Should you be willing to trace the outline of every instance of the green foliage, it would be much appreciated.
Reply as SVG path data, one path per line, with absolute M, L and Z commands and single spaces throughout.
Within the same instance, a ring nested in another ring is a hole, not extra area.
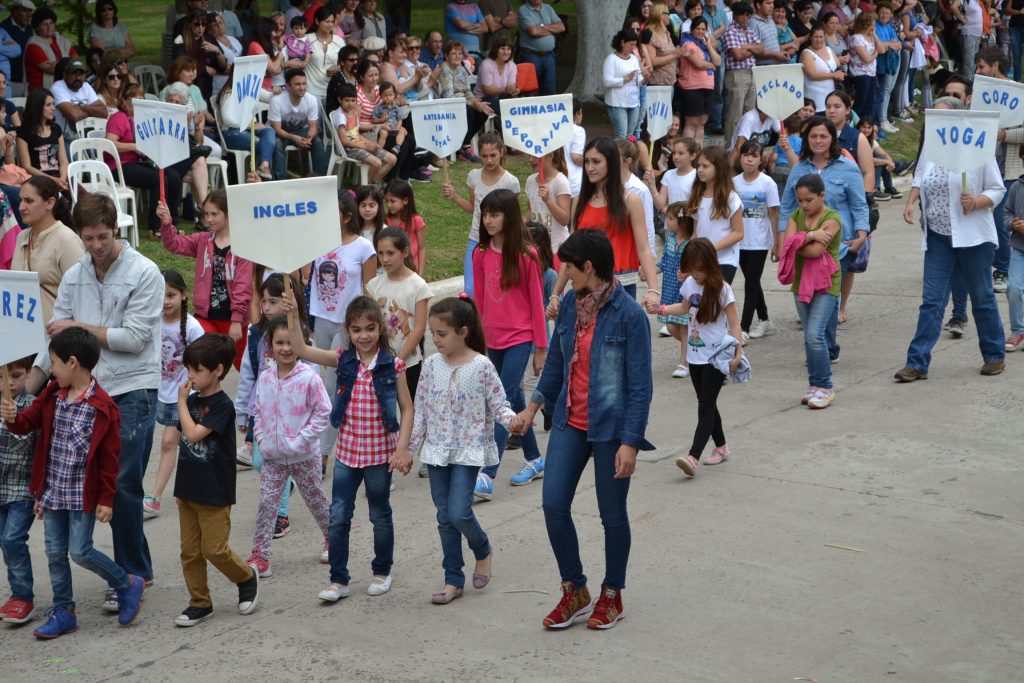
M 88 46 L 86 41 L 89 25 L 95 18 L 95 4 L 88 4 L 82 0 L 56 0 L 50 4 L 59 18 L 58 31 L 66 38 L 73 41 L 81 53 Z

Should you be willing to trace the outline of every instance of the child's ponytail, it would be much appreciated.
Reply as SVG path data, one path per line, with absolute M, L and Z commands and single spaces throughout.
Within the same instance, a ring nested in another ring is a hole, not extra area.
M 464 327 L 468 330 L 466 341 L 467 346 L 478 353 L 486 355 L 487 347 L 482 321 L 474 301 L 467 294 L 463 293 L 456 297 L 449 297 L 437 302 L 430 307 L 428 317 L 437 317 L 457 331 Z

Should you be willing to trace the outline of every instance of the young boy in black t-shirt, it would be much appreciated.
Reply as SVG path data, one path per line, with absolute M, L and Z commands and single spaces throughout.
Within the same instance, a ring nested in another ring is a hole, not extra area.
M 207 582 L 207 560 L 239 587 L 238 609 L 241 614 L 248 614 L 255 610 L 258 592 L 258 573 L 244 562 L 229 546 L 231 506 L 235 504 L 235 413 L 232 401 L 221 388 L 221 382 L 231 367 L 235 352 L 235 343 L 228 335 L 206 334 L 185 348 L 183 363 L 188 368 L 188 380 L 179 388 L 178 403 L 181 437 L 174 491 L 179 510 L 182 568 L 190 596 L 190 605 L 176 619 L 176 625 L 184 627 L 193 626 L 211 617 L 213 610 Z

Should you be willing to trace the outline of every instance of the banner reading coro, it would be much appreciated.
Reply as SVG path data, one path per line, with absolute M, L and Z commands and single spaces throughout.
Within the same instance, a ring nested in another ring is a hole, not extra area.
M 648 86 L 646 100 L 647 129 L 652 142 L 665 136 L 671 126 L 673 112 L 672 108 L 673 86 Z
M 238 256 L 274 269 L 291 273 L 342 244 L 338 205 L 338 185 L 336 176 L 327 176 L 227 186 L 228 211 L 232 218 L 232 252 Z
M 754 66 L 753 77 L 756 96 L 756 107 L 765 114 L 782 121 L 801 108 L 804 103 L 804 77 L 803 68 L 799 63 L 768 66 Z
M 952 172 L 967 172 L 982 166 L 995 158 L 1000 113 L 993 111 L 944 110 L 927 109 L 925 121 L 924 157 Z
M 410 102 L 410 114 L 417 146 L 428 150 L 441 159 L 451 156 L 459 150 L 468 131 L 466 104 L 465 98 L 448 98 Z
M 549 96 L 507 99 L 500 101 L 502 135 L 506 145 L 534 157 L 541 157 L 570 143 L 572 139 L 572 94 Z
M 189 145 L 187 111 L 187 106 L 133 98 L 132 102 L 134 114 L 135 143 L 139 151 L 154 162 L 160 168 L 165 168 L 189 157 Z
M 38 272 L 0 271 L 0 338 L 4 339 L 0 347 L 0 365 L 4 365 L 15 360 L 36 354 L 45 349 L 45 335 Z
M 231 91 L 222 100 L 222 108 L 223 116 L 233 121 L 244 122 L 246 126 L 253 119 L 257 105 L 260 92 L 268 63 L 267 54 L 236 57 L 233 64 L 233 79 L 231 85 Z
M 1006 128 L 1024 124 L 1024 84 L 1009 80 L 998 79 L 975 74 L 973 86 L 973 95 L 970 110 L 975 111 L 999 111 L 999 127 Z

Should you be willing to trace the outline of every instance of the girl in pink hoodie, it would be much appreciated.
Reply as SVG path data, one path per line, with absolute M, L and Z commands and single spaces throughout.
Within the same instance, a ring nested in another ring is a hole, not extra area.
M 260 476 L 260 493 L 252 553 L 248 563 L 256 569 L 261 577 L 270 577 L 270 547 L 279 503 L 284 487 L 291 476 L 324 536 L 323 555 L 327 552 L 329 505 L 322 486 L 319 438 L 328 425 L 331 408 L 330 400 L 318 372 L 309 365 L 300 362 L 292 345 L 286 316 L 277 316 L 267 322 L 267 335 L 271 342 L 273 361 L 267 369 L 259 374 L 256 389 L 254 438 L 263 460 Z

